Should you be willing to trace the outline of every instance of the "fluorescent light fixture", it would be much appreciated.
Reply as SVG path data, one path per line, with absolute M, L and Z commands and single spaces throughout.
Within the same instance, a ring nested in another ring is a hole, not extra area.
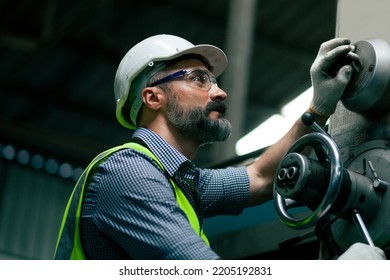
M 312 86 L 282 108 L 280 114 L 273 115 L 249 133 L 237 141 L 235 148 L 237 155 L 243 155 L 270 145 L 277 141 L 290 129 L 293 124 L 305 111 L 308 107 L 313 93 Z
M 295 120 L 294 121 L 300 117 L 309 107 L 311 99 L 313 95 L 313 89 L 311 86 L 297 97 L 287 104 L 281 109 L 281 114 L 286 118 L 292 118 Z

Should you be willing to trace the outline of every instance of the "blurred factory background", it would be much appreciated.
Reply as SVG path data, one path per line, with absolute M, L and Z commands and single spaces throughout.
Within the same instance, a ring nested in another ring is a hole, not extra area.
M 334 37 L 336 24 L 337 0 L 320 1 L 304 0 L 206 0 L 188 1 L 166 0 L 1 0 L 0 8 L 0 259 L 51 259 L 63 211 L 69 195 L 81 171 L 94 156 L 105 149 L 128 141 L 132 133 L 116 123 L 113 81 L 118 64 L 130 47 L 148 36 L 164 33 L 182 36 L 195 44 L 206 43 L 218 46 L 228 54 L 229 68 L 218 80 L 219 85 L 226 90 L 229 96 L 227 116 L 234 126 L 234 132 L 230 140 L 224 143 L 202 147 L 196 161 L 197 165 L 204 167 L 220 167 L 230 164 L 241 164 L 254 155 L 236 156 L 234 146 L 238 140 L 272 115 L 279 112 L 283 106 L 310 87 L 309 69 L 321 43 Z M 239 217 L 223 217 L 206 223 L 206 229 L 217 251 L 225 258 L 252 258 L 273 257 L 274 243 L 270 242 L 274 232 L 262 230 L 270 223 L 278 223 L 270 203 L 246 211 Z

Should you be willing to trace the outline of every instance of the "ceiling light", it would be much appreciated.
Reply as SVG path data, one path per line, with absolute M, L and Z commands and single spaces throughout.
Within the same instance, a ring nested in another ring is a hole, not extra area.
M 311 87 L 305 91 L 281 109 L 281 113 L 273 115 L 249 133 L 237 141 L 235 149 L 237 155 L 243 155 L 268 146 L 274 143 L 282 137 L 291 127 L 294 123 L 306 110 L 309 106 L 313 91 Z

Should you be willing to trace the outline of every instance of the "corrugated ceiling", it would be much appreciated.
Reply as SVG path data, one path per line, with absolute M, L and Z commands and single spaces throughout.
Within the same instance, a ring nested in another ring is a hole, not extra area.
M 131 133 L 116 123 L 113 90 L 113 80 L 118 63 L 130 47 L 147 36 L 162 33 L 179 35 L 195 43 L 210 43 L 225 49 L 226 45 L 229 1 L 221 0 L 176 1 L 170 0 L 127 1 L 123 0 L 21 0 L 17 1 L 3 0 L 0 4 L 0 134 L 2 142 L 11 142 L 28 148 L 40 150 L 83 163 L 90 160 L 96 153 L 109 146 L 120 144 L 128 140 Z M 243 132 L 249 131 L 310 85 L 309 68 L 322 42 L 334 37 L 337 1 L 285 0 L 258 0 L 256 10 L 256 19 L 248 83 L 249 93 L 246 101 Z M 197 161 L 200 165 L 217 161 L 207 147 L 201 150 Z

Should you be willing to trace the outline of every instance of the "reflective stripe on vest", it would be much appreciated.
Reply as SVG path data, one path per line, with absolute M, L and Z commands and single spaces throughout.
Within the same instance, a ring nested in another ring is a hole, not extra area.
M 130 148 L 144 153 L 153 159 L 165 173 L 165 170 L 160 162 L 150 150 L 139 144 L 130 142 L 123 145 L 112 148 L 98 155 L 87 167 L 79 179 L 72 193 L 65 210 L 56 247 L 54 259 L 72 259 L 79 260 L 86 259 L 81 243 L 79 232 L 79 226 L 84 190 L 88 176 L 93 167 L 105 160 L 111 154 L 121 149 Z M 199 220 L 192 206 L 184 194 L 174 181 L 169 177 L 170 182 L 175 192 L 177 202 L 179 206 L 185 213 L 193 229 L 204 241 L 208 245 L 210 244 L 200 225 Z

